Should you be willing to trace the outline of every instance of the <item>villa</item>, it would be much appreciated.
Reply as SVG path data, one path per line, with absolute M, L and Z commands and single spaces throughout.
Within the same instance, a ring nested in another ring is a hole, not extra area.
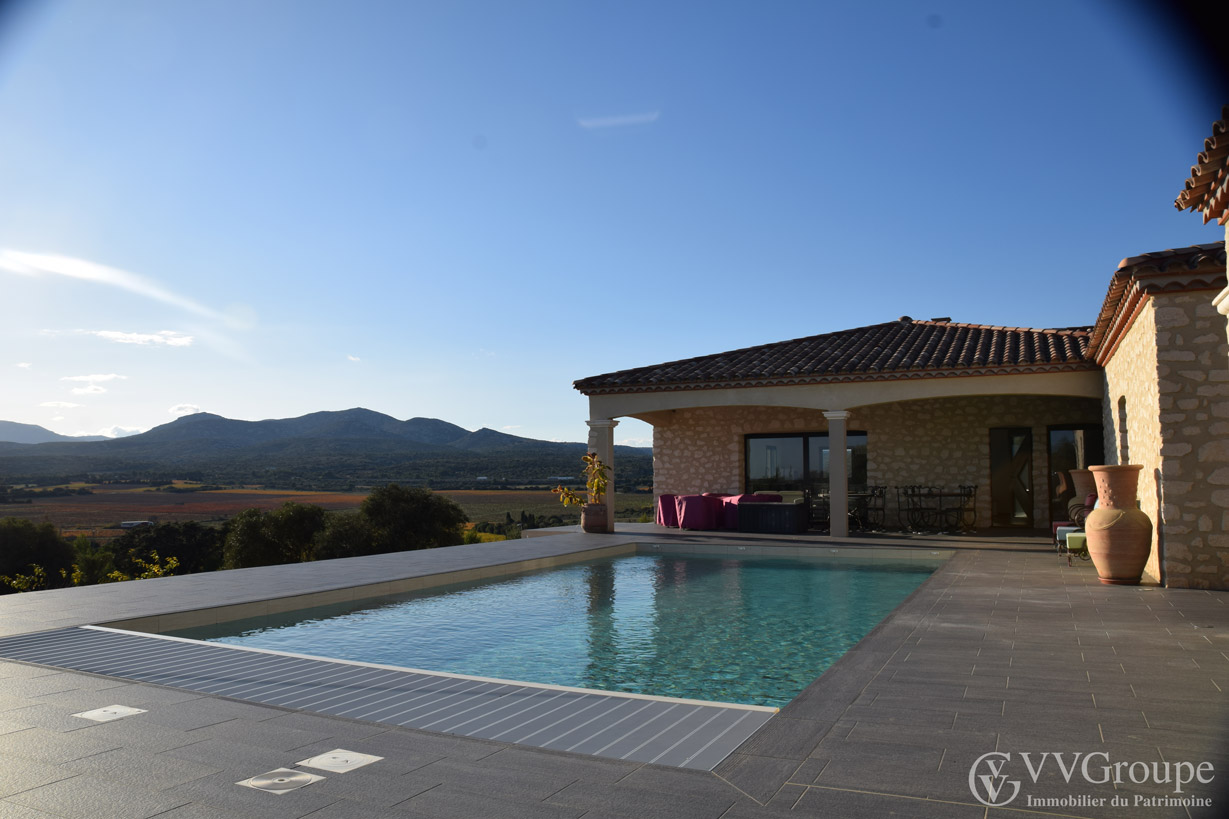
M 1146 578 L 1170 587 L 1229 589 L 1229 291 L 1224 241 L 1127 257 L 1117 266 L 1093 327 L 1040 329 L 956 323 L 947 318 L 896 321 L 588 377 L 574 383 L 590 402 L 590 448 L 611 463 L 617 418 L 634 417 L 654 425 L 654 496 L 769 491 L 824 497 L 832 537 L 848 536 L 851 499 L 880 494 L 886 521 L 903 521 L 902 503 L 892 488 L 918 486 L 977 487 L 969 498 L 975 527 L 1045 528 L 1066 518 L 1069 470 L 1095 464 L 1140 463 L 1139 504 L 1155 525 Z M 1175 206 L 1200 211 L 1206 221 L 1229 222 L 1229 109 L 1227 105 Z M 846 451 L 846 458 L 828 458 L 829 451 Z

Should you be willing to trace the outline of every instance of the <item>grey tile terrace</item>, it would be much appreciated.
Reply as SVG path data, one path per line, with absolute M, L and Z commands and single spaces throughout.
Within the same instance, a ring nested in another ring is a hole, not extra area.
M 0 816 L 181 817 L 410 817 L 487 816 L 568 817 L 917 816 L 1025 816 L 1021 811 L 1064 816 L 1219 816 L 1229 796 L 1218 790 L 1228 779 L 1229 593 L 1101 586 L 1087 562 L 1070 568 L 1040 541 L 966 538 L 854 539 L 755 536 L 754 542 L 789 549 L 957 548 L 957 554 L 878 627 L 711 773 L 600 758 L 328 716 L 34 664 L 0 661 Z M 750 544 L 750 540 L 622 524 L 617 535 L 562 534 L 510 542 L 0 597 L 0 633 L 14 635 L 227 605 L 278 606 L 278 601 L 310 593 L 345 595 L 356 585 L 373 595 L 395 580 L 525 561 L 551 562 L 582 550 L 619 549 L 636 542 L 702 544 L 714 539 Z M 1140 782 L 1092 784 L 1077 771 L 1068 784 L 1051 755 L 1033 783 L 1020 754 L 1098 755 L 1089 770 L 1096 780 L 1104 763 L 1212 763 L 1216 777 L 1210 784 L 1188 783 L 1180 795 L 1215 800 L 1209 809 L 1163 804 L 1174 786 Z M 338 748 L 385 757 L 378 763 L 278 796 L 236 786 L 235 782 Z M 988 809 L 970 791 L 970 766 L 992 751 L 1010 755 L 1005 779 L 1022 780 L 1016 800 Z M 115 703 L 145 709 L 145 713 L 102 724 L 71 715 Z

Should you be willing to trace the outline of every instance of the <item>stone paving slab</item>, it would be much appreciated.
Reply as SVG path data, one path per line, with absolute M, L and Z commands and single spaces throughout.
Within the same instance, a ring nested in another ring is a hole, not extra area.
M 955 547 L 958 554 L 888 618 L 712 773 L 691 772 L 384 726 L 19 663 L 0 664 L 0 816 L 158 816 L 162 819 L 273 817 L 650 817 L 729 819 L 790 816 L 1023 817 L 1047 811 L 1068 816 L 1221 816 L 1229 794 L 1217 789 L 1229 779 L 1226 681 L 1229 677 L 1229 593 L 1102 586 L 1087 562 L 1070 568 L 1039 540 L 849 539 L 841 549 L 914 543 L 921 549 Z M 515 544 L 506 552 L 468 547 L 396 556 L 231 572 L 0 597 L 0 633 L 13 634 L 361 584 L 397 575 L 424 574 L 631 542 L 668 542 L 671 534 L 645 525 L 623 536 L 552 535 Z M 1117 788 L 1057 778 L 1052 760 L 1037 783 L 1029 782 L 1020 753 L 1106 754 L 1113 761 L 1215 762 L 1217 781 L 1189 787 L 1184 794 L 1218 800 L 1212 808 L 1154 807 L 1027 807 L 1028 798 L 1165 796 L 1165 786 L 1125 783 Z M 279 797 L 236 786 L 237 781 L 338 747 L 386 757 L 383 761 Z M 968 787 L 969 766 L 991 752 L 1010 753 L 1009 777 L 1023 780 L 1018 798 L 1000 809 L 980 804 Z M 68 716 L 115 693 L 114 702 L 150 709 L 136 717 L 74 729 Z M 832 539 L 788 537 L 761 541 L 827 549 Z M 129 763 L 163 773 L 160 781 L 113 773 Z M 701 544 L 722 539 L 688 535 L 677 542 Z

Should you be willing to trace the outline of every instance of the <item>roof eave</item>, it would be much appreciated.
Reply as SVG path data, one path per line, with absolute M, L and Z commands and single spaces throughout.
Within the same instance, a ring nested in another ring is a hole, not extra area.
M 829 374 L 805 376 L 787 376 L 752 379 L 732 379 L 716 381 L 670 382 L 648 382 L 613 385 L 582 386 L 582 381 L 574 382 L 574 388 L 586 396 L 646 393 L 795 386 L 819 384 L 882 382 L 948 378 L 1020 375 L 1045 373 L 1095 371 L 1101 368 L 1091 360 L 1040 364 L 956 368 L 944 370 L 907 370 L 870 373 Z

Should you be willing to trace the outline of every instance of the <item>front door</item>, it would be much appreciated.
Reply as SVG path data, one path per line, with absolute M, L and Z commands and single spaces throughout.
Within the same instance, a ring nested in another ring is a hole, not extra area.
M 991 501 L 992 522 L 993 526 L 1033 527 L 1032 444 L 1032 432 L 1030 428 L 1007 427 L 990 429 Z

